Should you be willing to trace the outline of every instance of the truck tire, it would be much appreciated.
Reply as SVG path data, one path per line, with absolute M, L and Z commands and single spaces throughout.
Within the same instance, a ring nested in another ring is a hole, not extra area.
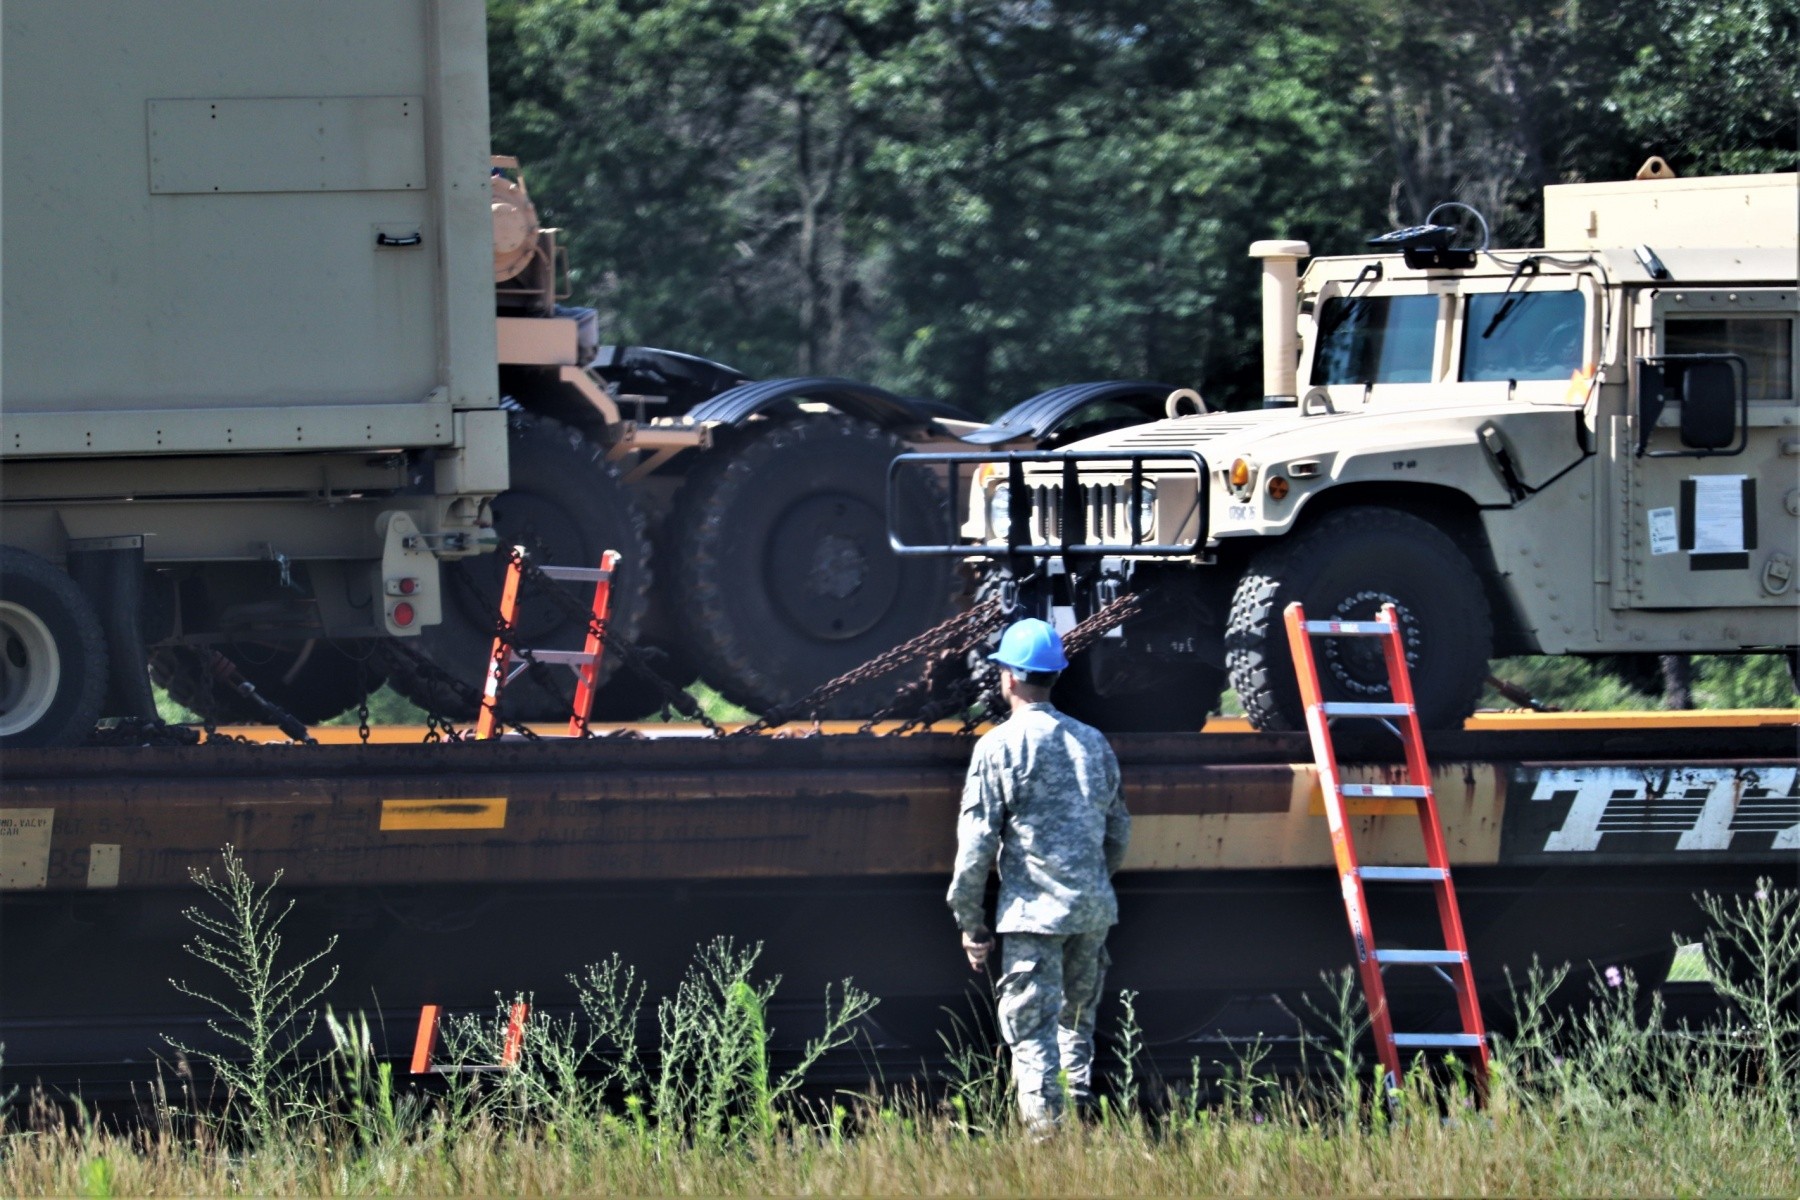
M 593 567 L 606 549 L 616 550 L 622 557 L 612 583 L 609 622 L 613 636 L 634 641 L 646 608 L 651 568 L 643 514 L 601 449 L 567 424 L 517 412 L 509 417 L 510 488 L 492 503 L 501 552 L 443 564 L 443 622 L 426 628 L 411 646 L 464 686 L 456 689 L 397 654 L 384 655 L 394 689 L 429 712 L 463 721 L 474 718 L 490 656 L 509 547 L 522 544 L 544 565 Z M 570 717 L 574 675 L 565 667 L 548 666 L 519 675 L 502 692 L 502 715 L 516 721 L 562 721 Z M 586 624 L 529 587 L 522 595 L 515 634 L 518 645 L 536 649 L 580 649 Z M 592 597 L 592 584 L 559 584 L 585 611 Z M 618 655 L 603 656 L 603 681 L 619 669 Z
M 949 560 L 896 557 L 887 542 L 887 466 L 907 445 L 867 422 L 836 416 L 811 416 L 767 425 L 726 450 L 701 459 L 679 495 L 672 525 L 676 540 L 675 571 L 686 648 L 700 667 L 701 676 L 730 701 L 761 714 L 799 699 L 812 690 L 945 619 L 955 609 L 955 571 Z M 945 497 L 934 480 L 918 472 L 906 479 L 899 522 L 914 540 L 946 531 Z M 884 706 L 905 682 L 894 674 L 837 694 L 820 712 L 833 717 L 868 715 Z
M 1267 731 L 1303 729 L 1304 721 L 1282 612 L 1291 601 L 1302 601 L 1309 619 L 1374 619 L 1383 603 L 1394 602 L 1400 609 L 1419 717 L 1426 728 L 1457 727 L 1474 709 L 1485 677 L 1494 634 L 1484 587 L 1469 560 L 1440 528 L 1410 513 L 1384 507 L 1358 507 L 1329 514 L 1296 535 L 1266 547 L 1253 558 L 1234 595 L 1226 636 L 1229 679 L 1254 727 Z M 1326 699 L 1384 701 L 1390 696 L 1378 641 L 1366 638 L 1317 638 L 1314 643 Z
M 599 722 L 627 722 L 659 714 L 664 706 L 666 697 L 662 688 L 630 664 L 621 663 L 594 696 L 590 719 Z M 639 662 L 677 690 L 684 690 L 698 680 L 697 672 L 681 651 L 652 643 L 636 645 Z
M 0 546 L 0 747 L 11 748 L 75 745 L 89 737 L 99 716 L 108 686 L 108 651 L 100 619 L 89 601 L 67 574 L 39 556 L 11 547 Z
M 1153 686 L 1127 692 L 1103 694 L 1094 689 L 1089 674 L 1078 660 L 1059 680 L 1051 698 L 1058 709 L 1106 733 L 1200 731 L 1210 714 L 1218 709 L 1226 674 L 1220 667 L 1197 664 L 1170 665 Z
M 353 709 L 387 680 L 383 665 L 373 643 L 348 644 L 326 639 L 310 639 L 297 643 L 232 643 L 218 650 L 259 693 L 306 725 L 320 724 Z M 180 705 L 217 723 L 263 723 L 264 715 L 236 692 L 222 685 L 206 686 L 206 650 L 189 646 L 159 647 L 150 654 L 150 676 Z

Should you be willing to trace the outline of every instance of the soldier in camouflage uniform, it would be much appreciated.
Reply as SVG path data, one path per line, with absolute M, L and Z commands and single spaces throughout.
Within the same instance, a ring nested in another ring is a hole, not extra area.
M 997 1003 L 1000 1031 L 1011 1048 L 1021 1116 L 1033 1129 L 1046 1130 L 1060 1122 L 1065 1103 L 1060 1080 L 1066 1077 L 1075 1102 L 1085 1101 L 1090 1090 L 1095 1020 L 1107 963 L 1104 941 L 1118 914 L 1110 878 L 1124 858 L 1131 822 L 1122 801 L 1117 759 L 1102 733 L 1058 711 L 1048 702 L 1052 684 L 1067 661 L 1057 634 L 1047 623 L 1032 618 L 1009 627 L 993 660 L 1002 667 L 1001 685 L 1011 709 L 1010 719 L 979 740 L 969 769 L 958 824 L 958 854 L 948 898 L 972 969 L 984 968 L 994 942 L 983 911 L 987 879 L 998 858 L 1000 885 L 996 930 L 1004 935 Z

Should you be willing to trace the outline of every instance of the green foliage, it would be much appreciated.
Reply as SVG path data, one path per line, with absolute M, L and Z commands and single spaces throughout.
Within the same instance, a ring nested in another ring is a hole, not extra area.
M 291 962 L 284 959 L 281 926 L 294 907 L 293 900 L 278 908 L 272 897 L 282 875 L 278 870 L 267 885 L 258 887 L 232 845 L 222 849 L 222 877 L 215 879 L 210 870 L 192 870 L 191 877 L 213 903 L 213 909 L 190 907 L 182 914 L 198 933 L 182 948 L 199 962 L 215 969 L 221 979 L 204 991 L 184 981 L 169 981 L 180 994 L 202 1002 L 216 1015 L 208 1017 L 206 1027 L 226 1045 L 222 1050 L 200 1050 L 168 1038 L 177 1054 L 207 1062 L 230 1091 L 232 1105 L 241 1108 L 243 1131 L 254 1141 L 265 1142 L 281 1134 L 299 1105 L 305 1065 L 296 1061 L 302 1044 L 315 1028 L 317 1015 L 311 1007 L 337 979 L 338 968 L 330 965 L 321 981 L 316 971 L 336 946 L 334 935 L 322 949 Z
M 1631 676 L 1620 665 L 1575 657 L 1531 656 L 1494 660 L 1490 669 L 1494 676 L 1517 687 L 1541 703 L 1560 711 L 1591 712 L 1658 709 L 1665 706 L 1662 679 L 1653 656 L 1639 656 L 1650 661 L 1633 664 Z M 1779 708 L 1800 707 L 1800 702 L 1784 657 L 1776 654 L 1755 655 L 1691 655 L 1692 684 L 1689 702 L 1696 709 Z M 1515 702 L 1489 687 L 1480 704 L 1490 709 L 1516 707 Z
M 1749 897 L 1705 895 L 1699 901 L 1711 924 L 1702 942 L 1707 972 L 1714 987 L 1744 1015 L 1745 1028 L 1731 1032 L 1734 1049 L 1747 1042 L 1755 1048 L 1758 1073 L 1778 1093 L 1791 1090 L 1800 1074 L 1800 892 L 1777 888 L 1765 877 Z
M 424 710 L 394 690 L 391 685 L 385 684 L 367 698 L 370 725 L 423 725 L 427 717 Z M 321 723 L 327 726 L 356 726 L 360 716 L 354 709 Z
M 201 717 L 172 699 L 163 687 L 153 684 L 152 689 L 158 717 L 167 724 L 201 724 Z
M 495 149 L 523 157 L 535 197 L 570 245 L 576 301 L 600 307 L 612 341 L 647 341 L 717 357 L 757 374 L 812 372 L 864 376 L 991 414 L 1043 388 L 1084 378 L 1137 376 L 1196 386 L 1221 401 L 1257 398 L 1258 294 L 1247 242 L 1267 236 L 1305 237 L 1319 253 L 1355 252 L 1364 237 L 1456 198 L 1486 210 L 1503 245 L 1535 240 L 1542 184 L 1626 177 L 1653 151 L 1684 173 L 1793 169 L 1797 25 L 1787 0 L 1667 0 L 1610 7 L 1554 0 L 1397 0 L 1308 5 L 1285 0 L 1045 0 L 490 0 L 489 11 Z
M 1800 17 L 1791 0 L 1737 0 L 1724 4 L 1699 4 L 1683 0 L 1652 0 L 1643 4 L 1644 38 L 1608 93 L 1607 108 L 1619 115 L 1627 135 L 1669 157 L 1688 173 L 1753 173 L 1795 170 L 1800 156 Z

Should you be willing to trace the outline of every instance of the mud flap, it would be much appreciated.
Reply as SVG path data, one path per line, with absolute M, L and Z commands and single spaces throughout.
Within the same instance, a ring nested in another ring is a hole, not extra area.
M 93 605 L 100 618 L 109 649 L 108 693 L 101 709 L 101 716 L 154 719 L 157 714 L 147 666 L 148 654 L 141 622 L 144 566 L 143 539 L 142 535 L 72 540 L 68 545 L 67 572 Z

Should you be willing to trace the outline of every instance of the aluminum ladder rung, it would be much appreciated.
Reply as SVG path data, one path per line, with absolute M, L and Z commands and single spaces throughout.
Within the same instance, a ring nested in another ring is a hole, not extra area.
M 545 664 L 568 665 L 584 664 L 592 660 L 592 655 L 582 650 L 533 649 L 529 650 L 530 660 Z M 527 662 L 526 654 L 515 648 L 509 650 L 513 662 Z
M 539 566 L 538 571 L 545 576 L 554 580 L 576 582 L 597 582 L 610 579 L 613 573 L 609 570 L 600 568 L 571 567 L 563 566 Z
M 1384 964 L 1407 965 L 1462 965 L 1467 958 L 1464 952 L 1452 950 L 1378 949 L 1372 952 L 1376 962 Z
M 1400 1049 L 1459 1048 L 1478 1048 L 1484 1044 L 1481 1036 L 1469 1033 L 1393 1033 L 1392 1038 L 1393 1044 Z
M 1309 621 L 1303 622 L 1306 633 L 1315 635 L 1381 637 L 1393 632 L 1395 626 L 1385 621 Z
M 1414 711 L 1410 705 L 1400 703 L 1382 702 L 1358 702 L 1328 701 L 1320 704 L 1318 708 L 1327 717 L 1343 716 L 1370 717 L 1411 716 Z
M 1448 879 L 1448 871 L 1435 867 L 1399 866 L 1363 866 L 1358 869 L 1358 876 L 1365 881 L 1388 882 L 1436 882 Z
M 1422 785 L 1358 784 L 1340 784 L 1338 790 L 1341 796 L 1348 799 L 1388 798 L 1407 799 L 1424 799 L 1428 793 L 1428 788 Z

